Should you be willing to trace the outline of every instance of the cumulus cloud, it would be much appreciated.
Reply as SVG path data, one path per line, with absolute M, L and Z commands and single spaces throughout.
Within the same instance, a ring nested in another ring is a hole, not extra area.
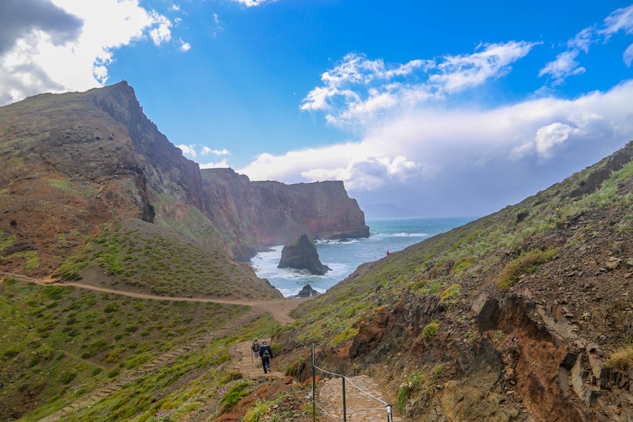
M 200 154 L 203 155 L 213 154 L 217 156 L 226 155 L 230 155 L 230 153 L 226 148 L 221 150 L 212 150 L 211 148 L 204 146 Z
M 347 55 L 333 68 L 322 74 L 323 86 L 315 87 L 302 101 L 301 109 L 305 111 L 327 111 L 326 120 L 331 123 L 357 123 L 375 119 L 377 114 L 396 108 L 410 108 L 434 98 L 439 98 L 481 85 L 489 80 L 501 77 L 511 70 L 511 64 L 528 54 L 537 43 L 511 41 L 507 43 L 478 45 L 473 54 L 448 55 L 432 60 L 413 60 L 404 64 L 385 64 L 383 60 L 370 60 L 365 55 L 352 53 Z
M 166 17 L 140 6 L 138 0 L 93 0 L 89 1 L 61 0 L 3 0 L 0 4 L 0 104 L 10 103 L 31 95 L 46 91 L 58 92 L 68 90 L 81 91 L 100 86 L 108 80 L 107 66 L 113 59 L 115 50 L 136 40 L 149 36 L 157 46 L 171 40 L 171 22 Z
M 593 92 L 569 101 L 550 96 L 486 110 L 464 108 L 454 109 L 418 105 L 397 116 L 379 120 L 367 126 L 363 140 L 319 148 L 288 152 L 282 155 L 261 154 L 253 163 L 237 171 L 247 174 L 253 180 L 272 179 L 293 182 L 335 179 L 345 181 L 347 188 L 356 193 L 384 188 L 395 189 L 396 184 L 404 184 L 415 190 L 433 189 L 435 185 L 454 190 L 457 185 L 447 188 L 445 180 L 451 175 L 462 189 L 477 189 L 476 183 L 501 184 L 519 174 L 526 179 L 541 177 L 544 167 L 556 163 L 556 169 L 575 171 L 578 165 L 576 161 L 566 167 L 561 163 L 569 157 L 584 160 L 601 158 L 633 138 L 633 121 L 630 117 L 630 111 L 633 107 L 633 81 L 628 81 L 605 92 Z
M 182 145 L 177 145 L 177 148 L 181 149 L 184 155 L 191 157 L 196 157 L 197 155 L 196 148 L 195 150 L 195 145 L 188 145 L 180 144 Z
M 198 166 L 202 169 L 221 168 L 228 168 L 231 166 L 227 163 L 227 159 L 226 158 L 221 161 L 222 162 L 214 163 L 201 164 Z
M 191 45 L 189 43 L 185 42 L 181 39 L 180 40 L 180 45 L 181 43 L 180 50 L 184 52 L 185 52 L 191 49 Z
M 376 145 L 366 142 L 342 144 L 324 148 L 316 148 L 290 152 L 281 156 L 275 156 L 267 153 L 261 154 L 252 164 L 238 171 L 247 175 L 254 180 L 283 180 L 296 182 L 301 181 L 340 180 L 344 181 L 348 189 L 356 189 L 373 190 L 393 182 L 401 182 L 416 176 L 431 176 L 434 167 L 411 161 L 401 155 L 391 158 L 387 155 L 380 152 Z

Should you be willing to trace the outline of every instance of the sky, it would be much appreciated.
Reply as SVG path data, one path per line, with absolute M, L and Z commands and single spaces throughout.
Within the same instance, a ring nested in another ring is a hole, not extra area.
M 126 80 L 133 88 L 146 114 L 186 156 L 206 168 L 229 166 L 255 180 L 277 180 L 288 183 L 340 180 L 369 216 L 478 217 L 520 201 L 611 154 L 633 138 L 633 6 L 630 1 L 439 2 L 435 1 L 301 0 L 0 0 L 0 106 L 43 92 L 81 91 Z

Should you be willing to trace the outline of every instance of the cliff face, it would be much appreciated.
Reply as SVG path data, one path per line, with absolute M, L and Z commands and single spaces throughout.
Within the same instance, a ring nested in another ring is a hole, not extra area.
M 100 226 L 116 217 L 124 220 L 134 217 L 175 230 L 190 240 L 218 249 L 231 256 L 249 260 L 262 246 L 286 243 L 305 231 L 315 238 L 352 237 L 369 236 L 363 214 L 354 200 L 348 198 L 342 183 L 332 182 L 288 186 L 278 183 L 254 184 L 230 170 L 206 171 L 204 181 L 197 164 L 185 158 L 144 114 L 132 88 L 125 82 L 81 93 L 43 94 L 0 108 L 0 232 L 1 269 L 10 272 L 27 272 L 31 275 L 48 275 L 84 242 L 85 236 L 98 233 Z
M 365 223 L 364 214 L 354 199 L 349 198 L 342 182 L 333 181 L 287 185 L 277 182 L 250 182 L 247 176 L 237 174 L 232 169 L 202 169 L 206 207 L 210 219 L 221 232 L 229 234 L 234 242 L 233 251 L 239 258 L 248 259 L 261 247 L 284 244 L 307 232 L 313 239 L 335 239 L 369 237 L 369 229 Z

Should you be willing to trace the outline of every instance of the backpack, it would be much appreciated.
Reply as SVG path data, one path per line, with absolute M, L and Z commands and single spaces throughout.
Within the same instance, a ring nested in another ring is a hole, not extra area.
M 270 352 L 268 348 L 264 350 L 262 356 L 263 359 L 270 359 Z
M 253 342 L 252 347 L 253 352 L 258 352 L 260 348 L 260 346 L 258 342 Z

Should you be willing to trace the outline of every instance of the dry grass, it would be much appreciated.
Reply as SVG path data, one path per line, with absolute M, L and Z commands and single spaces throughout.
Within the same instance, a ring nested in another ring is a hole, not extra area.
M 611 368 L 615 368 L 623 370 L 626 370 L 633 367 L 633 343 L 629 343 L 629 344 L 620 348 L 615 350 L 605 362 L 605 366 Z

